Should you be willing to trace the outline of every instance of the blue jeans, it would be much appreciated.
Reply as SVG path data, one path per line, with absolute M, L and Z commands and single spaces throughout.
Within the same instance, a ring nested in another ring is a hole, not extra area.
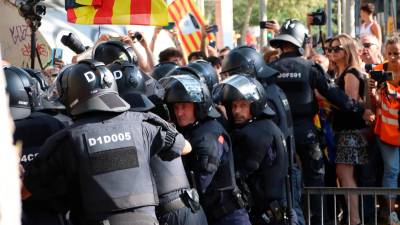
M 397 188 L 398 186 L 398 178 L 400 171 L 400 161 L 399 146 L 395 146 L 389 145 L 383 142 L 378 138 L 377 143 L 381 153 L 383 161 L 384 166 L 384 170 L 382 182 L 383 187 L 393 188 Z M 391 196 L 391 198 L 395 198 L 395 196 Z
M 292 182 L 294 195 L 293 204 L 293 208 L 296 213 L 297 219 L 297 224 L 300 225 L 306 225 L 305 220 L 301 206 L 301 190 L 302 186 L 301 181 L 302 183 L 301 176 L 301 171 L 298 165 L 294 165 L 292 171 Z

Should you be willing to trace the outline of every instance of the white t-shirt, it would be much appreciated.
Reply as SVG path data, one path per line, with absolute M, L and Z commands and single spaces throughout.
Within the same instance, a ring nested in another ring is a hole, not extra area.
M 373 34 L 371 30 L 371 28 L 374 23 L 372 22 L 368 23 L 370 24 L 364 24 L 366 23 L 361 24 L 360 31 L 360 36 L 364 34 Z

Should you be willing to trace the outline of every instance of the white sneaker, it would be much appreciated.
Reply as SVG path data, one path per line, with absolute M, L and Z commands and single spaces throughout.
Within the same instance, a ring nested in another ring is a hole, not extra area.
M 394 212 L 391 212 L 389 217 L 390 225 L 400 225 L 400 221 L 396 212 L 392 211 Z

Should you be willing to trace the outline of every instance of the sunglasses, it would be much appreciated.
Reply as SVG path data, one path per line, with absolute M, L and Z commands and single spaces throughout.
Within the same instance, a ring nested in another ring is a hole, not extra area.
M 388 56 L 393 57 L 399 57 L 400 53 L 400 52 L 388 52 L 388 54 L 387 52 Z
M 375 44 L 373 43 L 364 43 L 362 44 L 363 48 L 367 48 L 368 49 L 369 48 L 373 45 Z
M 329 53 L 333 52 L 337 53 L 341 51 L 342 50 L 344 50 L 343 46 L 333 46 L 329 48 L 327 48 L 327 50 Z

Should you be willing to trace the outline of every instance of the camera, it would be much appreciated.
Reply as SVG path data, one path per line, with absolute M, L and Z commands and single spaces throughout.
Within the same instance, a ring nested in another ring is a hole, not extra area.
M 260 24 L 260 29 L 270 29 L 271 27 L 267 25 L 269 24 L 273 24 L 276 22 L 272 20 L 267 20 L 269 21 L 260 21 L 259 26 Z
M 312 22 L 311 25 L 313 25 L 322 26 L 326 24 L 326 19 L 327 17 L 325 12 L 324 9 L 318 9 L 318 10 L 309 14 L 312 18 Z
M 387 81 L 391 81 L 394 80 L 393 74 L 392 72 L 384 71 L 372 71 L 368 72 L 370 73 L 372 79 L 378 82 L 378 84 L 380 84 Z
M 61 39 L 62 44 L 63 44 L 69 48 L 77 54 L 79 54 L 85 51 L 86 49 L 84 45 L 82 43 L 73 33 L 69 33 L 68 35 L 63 35 Z
M 365 68 L 364 66 L 366 72 L 369 73 L 374 70 L 372 69 L 377 65 L 375 64 L 365 64 Z
M 37 4 L 43 0 L 22 0 L 24 1 L 19 1 L 19 3 L 17 5 L 20 15 L 25 18 L 29 19 L 33 21 L 34 20 L 40 21 L 42 16 L 46 14 L 46 7 L 43 5 L 39 4 Z
M 140 42 L 143 38 L 142 34 L 139 32 L 135 32 L 133 36 L 131 36 L 131 39 L 133 40 L 137 39 L 136 40 Z

